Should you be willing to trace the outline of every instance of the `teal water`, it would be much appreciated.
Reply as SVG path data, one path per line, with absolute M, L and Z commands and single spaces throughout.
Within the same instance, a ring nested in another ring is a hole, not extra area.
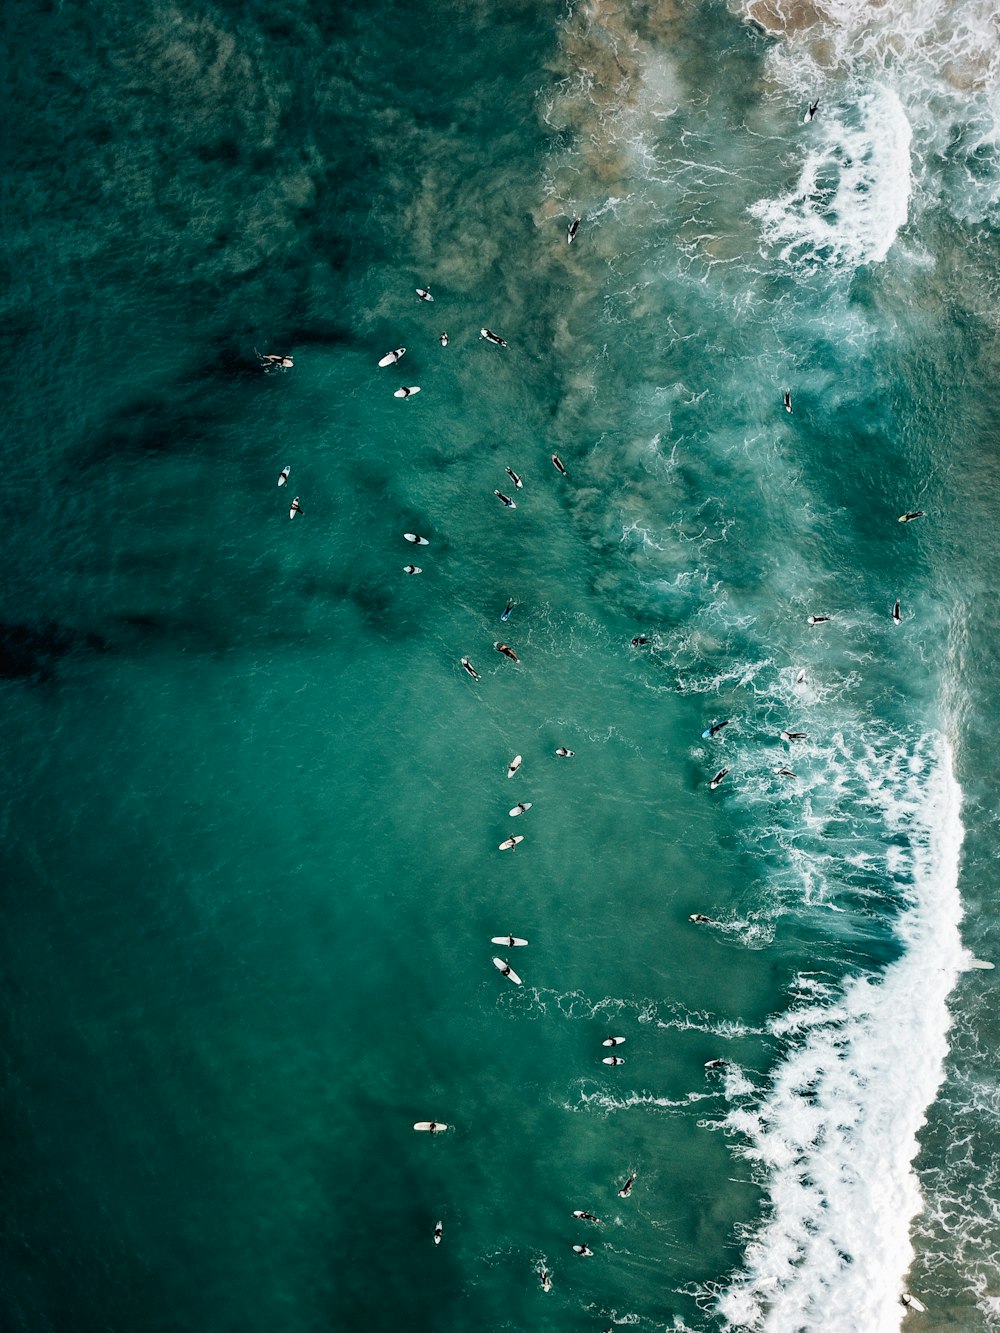
M 999 1319 L 994 982 L 968 960 L 993 956 L 996 831 L 989 734 L 997 697 L 995 617 L 997 166 L 989 135 L 996 89 L 987 21 L 972 5 L 943 32 L 932 14 L 832 12 L 815 29 L 770 37 L 725 6 L 384 5 L 366 11 L 252 4 L 132 9 L 40 7 L 7 16 L 10 97 L 5 162 L 7 407 L 0 723 L 5 765 L 2 995 L 6 1153 L 0 1298 L 4 1327 L 21 1330 L 492 1329 L 898 1329 L 905 1285 L 926 1303 L 925 1328 L 987 1330 Z M 290 371 L 263 375 L 255 351 L 294 353 Z M 524 478 L 515 510 L 498 504 L 508 465 Z M 626 1035 L 621 1068 L 600 1064 L 609 1034 Z M 489 940 L 510 930 L 531 943 L 508 954 Z M 498 952 L 524 980 L 515 988 L 490 965 Z M 410 1126 L 428 1117 L 454 1127 L 433 1139 Z

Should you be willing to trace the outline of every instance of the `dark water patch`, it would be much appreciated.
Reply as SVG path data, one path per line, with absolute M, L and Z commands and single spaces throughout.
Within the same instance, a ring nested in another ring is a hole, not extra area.
M 109 649 L 109 642 L 97 633 L 71 629 L 57 625 L 38 628 L 26 625 L 5 623 L 0 626 L 0 678 L 10 680 L 31 680 L 41 683 L 53 679 L 60 663 L 65 658 L 86 652 L 103 653 Z

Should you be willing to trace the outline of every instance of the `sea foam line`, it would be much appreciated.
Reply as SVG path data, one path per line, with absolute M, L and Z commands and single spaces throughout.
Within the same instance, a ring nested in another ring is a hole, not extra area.
M 961 790 L 953 774 L 950 747 L 938 739 L 927 771 L 918 754 L 911 764 L 902 799 L 892 799 L 883 813 L 890 831 L 910 838 L 912 878 L 898 930 L 906 952 L 879 977 L 852 978 L 829 1004 L 815 1004 L 816 996 L 772 1026 L 791 1043 L 766 1095 L 757 1106 L 732 1108 L 722 1127 L 744 1141 L 743 1154 L 760 1166 L 767 1194 L 766 1218 L 746 1244 L 743 1268 L 716 1297 L 716 1307 L 730 1328 L 758 1328 L 776 1333 L 821 1328 L 830 1333 L 880 1333 L 898 1329 L 905 1310 L 899 1301 L 913 1257 L 909 1226 L 923 1205 L 912 1163 L 918 1151 L 917 1135 L 943 1078 L 949 1025 L 948 996 L 967 959 L 960 941 L 959 857 L 962 843 Z

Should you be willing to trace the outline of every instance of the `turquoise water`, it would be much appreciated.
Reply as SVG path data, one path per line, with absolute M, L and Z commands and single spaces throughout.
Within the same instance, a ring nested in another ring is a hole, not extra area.
M 785 37 L 719 5 L 590 7 L 464 4 L 345 11 L 256 4 L 34 10 L 7 17 L 11 66 L 6 171 L 7 471 L 0 733 L 5 756 L 2 1000 L 7 1160 L 0 1293 L 4 1326 L 19 1330 L 642 1329 L 991 1329 L 1000 1315 L 994 984 L 970 959 L 993 957 L 996 835 L 989 735 L 997 700 L 995 624 L 997 160 L 989 135 L 997 91 L 987 14 L 839 10 Z M 255 352 L 291 352 L 292 370 L 263 374 Z M 600 1064 L 610 1034 L 626 1036 L 620 1069 Z M 510 931 L 531 943 L 507 952 L 489 940 Z M 411 1125 L 433 1117 L 453 1127 L 432 1138 Z M 515 987 L 490 964 L 497 953 L 523 978 Z M 907 1316 L 904 1287 L 929 1307 Z

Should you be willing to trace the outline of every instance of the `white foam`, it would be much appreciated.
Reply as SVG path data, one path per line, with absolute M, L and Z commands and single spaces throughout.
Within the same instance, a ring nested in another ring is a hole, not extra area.
M 910 157 L 911 127 L 898 96 L 890 88 L 876 88 L 843 112 L 831 110 L 818 125 L 793 190 L 777 198 L 759 200 L 749 210 L 761 223 L 762 253 L 808 272 L 824 266 L 854 268 L 860 264 L 884 261 L 901 227 L 906 223 L 911 185 Z
M 824 983 L 799 979 L 805 1002 L 772 1023 L 772 1031 L 789 1041 L 789 1049 L 761 1102 L 732 1109 L 725 1121 L 727 1131 L 743 1141 L 742 1153 L 759 1166 L 767 1195 L 766 1218 L 746 1246 L 744 1267 L 714 1302 L 729 1326 L 772 1331 L 822 1329 L 830 1333 L 882 1333 L 899 1328 L 904 1312 L 899 1300 L 913 1256 L 909 1228 L 922 1203 L 912 1164 L 918 1150 L 917 1136 L 942 1080 L 950 1020 L 946 1001 L 966 958 L 958 935 L 961 910 L 957 881 L 961 842 L 960 789 L 953 775 L 948 744 L 939 739 L 919 752 L 916 773 L 900 754 L 893 767 L 901 785 L 885 783 L 878 794 L 888 832 L 909 842 L 911 882 L 898 932 L 906 952 L 880 976 L 851 978 L 836 994 Z

